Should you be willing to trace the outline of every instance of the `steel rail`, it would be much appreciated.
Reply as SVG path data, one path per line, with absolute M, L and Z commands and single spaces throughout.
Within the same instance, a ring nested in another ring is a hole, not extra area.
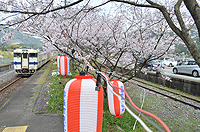
M 16 79 L 2 88 L 1 87 L 0 92 L 4 90 L 8 87 L 10 86 L 21 79 L 23 78 L 21 77 L 20 77 Z
M 145 84 L 156 88 L 164 91 L 169 92 L 176 95 L 181 96 L 183 97 L 197 102 L 200 103 L 200 100 L 195 99 L 185 95 L 179 94 L 175 92 L 165 89 L 161 88 L 157 86 L 152 85 L 141 81 L 135 80 L 137 79 L 132 79 L 132 80 Z
M 189 103 L 184 101 L 171 96 L 160 92 L 147 87 L 143 86 L 139 84 L 136 85 L 138 86 L 153 92 L 164 96 L 174 100 L 190 106 L 196 109 L 199 109 L 200 111 L 200 107 Z M 133 79 L 131 80 L 137 81 L 146 85 L 149 85 L 153 87 L 157 88 L 161 90 L 165 90 L 166 91 L 174 94 L 179 95 L 185 98 L 190 99 L 199 103 L 200 103 L 200 101 L 193 98 L 191 98 L 187 96 L 176 93 L 165 89 L 163 89 L 159 87 L 154 86 L 143 82 L 141 81 L 135 80 L 137 79 Z

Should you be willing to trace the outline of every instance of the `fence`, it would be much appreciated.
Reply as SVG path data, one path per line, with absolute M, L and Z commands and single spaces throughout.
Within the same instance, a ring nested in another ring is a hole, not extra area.
M 166 80 L 166 79 L 159 77 L 156 76 L 156 73 L 150 73 L 146 74 L 148 75 L 144 74 L 141 73 L 136 76 L 136 77 L 149 81 L 159 84 L 164 85 L 170 88 L 176 89 L 196 96 L 200 96 L 200 82 L 197 82 L 189 80 L 174 77 L 170 77 L 172 81 L 172 82 Z

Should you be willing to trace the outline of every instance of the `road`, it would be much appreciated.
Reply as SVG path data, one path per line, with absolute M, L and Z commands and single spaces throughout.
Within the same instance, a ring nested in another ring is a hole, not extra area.
M 172 67 L 165 67 L 164 72 L 163 74 L 167 76 L 177 77 L 180 78 L 190 80 L 196 81 L 200 81 L 200 77 L 193 77 L 192 75 L 178 74 L 174 74 L 172 70 L 174 68 Z

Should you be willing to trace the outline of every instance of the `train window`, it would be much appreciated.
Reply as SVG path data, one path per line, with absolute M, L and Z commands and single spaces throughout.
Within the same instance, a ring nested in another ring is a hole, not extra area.
M 31 53 L 30 52 L 29 57 L 37 57 L 37 53 Z
M 23 53 L 23 58 L 27 58 L 27 53 Z
M 21 57 L 21 53 L 14 53 L 14 57 Z

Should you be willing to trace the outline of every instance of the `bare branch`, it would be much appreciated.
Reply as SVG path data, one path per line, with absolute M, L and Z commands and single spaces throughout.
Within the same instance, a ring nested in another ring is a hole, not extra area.
M 181 15 L 180 8 L 182 1 L 183 0 L 178 0 L 174 7 L 174 11 L 180 26 L 183 31 L 186 31 L 187 29 L 183 20 L 182 16 Z
M 72 3 L 65 6 L 61 6 L 57 8 L 51 10 L 43 11 L 46 10 L 47 7 L 51 5 L 51 3 L 43 10 L 40 12 L 36 12 L 22 11 L 16 11 L 12 10 L 12 11 L 0 9 L 0 12 L 9 13 L 16 13 L 25 14 L 40 15 L 48 14 L 48 13 L 60 10 L 61 9 L 65 9 L 69 7 L 73 6 L 83 1 L 84 0 L 80 0 L 76 1 Z

